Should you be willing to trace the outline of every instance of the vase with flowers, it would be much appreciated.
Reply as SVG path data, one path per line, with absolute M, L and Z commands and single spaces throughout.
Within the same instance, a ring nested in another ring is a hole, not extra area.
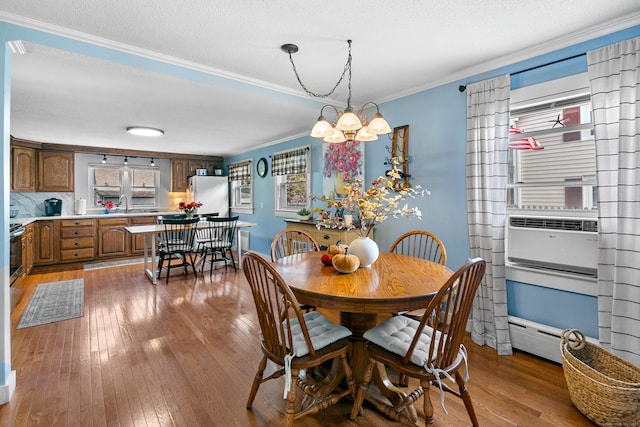
M 111 210 L 112 209 L 117 206 L 111 201 L 105 201 L 101 199 L 97 201 L 97 204 L 104 207 L 104 214 L 109 214 Z
M 396 191 L 394 183 L 401 177 L 400 171 L 394 163 L 392 169 L 387 172 L 387 176 L 381 176 L 373 180 L 370 187 L 365 190 L 363 180 L 358 178 L 351 183 L 345 183 L 345 194 L 339 195 L 333 193 L 315 198 L 326 203 L 327 208 L 347 211 L 354 216 L 352 221 L 345 221 L 341 218 L 336 218 L 318 221 L 317 227 L 336 228 L 358 231 L 359 237 L 351 243 L 348 252 L 359 257 L 363 267 L 369 266 L 377 259 L 379 251 L 376 243 L 369 238 L 370 231 L 376 223 L 383 223 L 387 218 L 408 217 L 416 217 L 421 219 L 421 212 L 417 207 L 409 208 L 406 199 L 429 194 L 428 190 L 422 188 L 418 185 Z
M 192 202 L 187 203 L 183 202 L 180 202 L 178 206 L 179 210 L 184 212 L 187 218 L 192 218 L 197 211 L 198 208 L 202 206 L 202 203 L 194 201 Z
M 360 177 L 363 165 L 363 159 L 361 146 L 359 141 L 353 141 L 342 143 L 330 143 L 323 154 L 324 166 L 324 172 L 325 178 L 333 178 L 333 192 L 339 195 L 345 194 L 346 190 L 345 184 L 349 183 Z

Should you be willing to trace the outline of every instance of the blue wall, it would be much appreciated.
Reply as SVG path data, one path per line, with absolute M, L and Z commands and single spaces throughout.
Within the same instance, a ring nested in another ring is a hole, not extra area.
M 410 128 L 409 151 L 413 161 L 408 166 L 412 184 L 419 184 L 431 191 L 430 196 L 413 200 L 411 204 L 419 207 L 423 214 L 422 220 L 393 219 L 376 226 L 375 239 L 382 250 L 387 249 L 397 236 L 412 229 L 427 229 L 438 235 L 446 245 L 449 267 L 455 269 L 470 256 L 466 210 L 465 176 L 466 94 L 458 92 L 458 86 L 509 73 L 513 73 L 579 55 L 591 50 L 640 35 L 640 25 L 585 42 L 514 64 L 382 104 L 379 108 L 392 127 L 408 124 Z M 578 327 L 589 336 L 597 337 L 597 298 L 528 284 L 507 281 L 509 314 L 559 328 Z M 251 248 L 267 254 L 272 236 L 285 226 L 281 220 L 273 218 L 273 182 L 270 178 L 262 180 L 256 177 L 256 207 L 264 199 L 264 209 L 256 209 L 255 215 L 244 215 L 243 219 L 257 222 L 259 226 L 251 230 Z M 512 89 L 523 87 L 587 71 L 586 56 L 582 56 L 512 76 Z M 321 191 L 320 161 L 320 141 L 308 136 L 286 143 L 227 159 L 230 162 L 251 158 L 256 162 L 259 158 L 280 150 L 311 143 L 314 168 L 312 191 L 318 195 Z M 384 138 L 366 144 L 365 167 L 367 181 L 385 173 L 384 159 L 387 155 L 384 145 L 390 145 L 390 141 Z

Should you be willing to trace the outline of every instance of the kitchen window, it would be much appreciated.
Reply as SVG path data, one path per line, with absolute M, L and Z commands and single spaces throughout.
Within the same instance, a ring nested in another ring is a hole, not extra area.
M 230 164 L 228 168 L 229 172 L 229 178 L 231 185 L 231 209 L 236 213 L 253 214 L 253 182 L 252 180 L 253 160 L 246 160 Z
M 283 217 L 296 217 L 299 210 L 303 208 L 308 208 L 309 204 L 311 188 L 311 175 L 310 170 L 311 160 L 310 147 L 307 146 L 302 148 L 276 153 L 272 157 L 272 174 L 274 177 L 275 215 Z
M 92 208 L 100 208 L 99 199 L 104 203 L 110 201 L 122 208 L 147 208 L 156 207 L 159 183 L 158 167 L 135 165 L 95 164 L 89 164 L 89 188 L 92 195 L 87 199 L 92 200 Z
M 597 207 L 597 189 L 595 177 L 595 149 L 588 79 L 583 74 L 512 91 L 511 126 L 508 158 L 509 170 L 507 189 L 507 204 L 509 208 L 544 210 L 591 210 Z

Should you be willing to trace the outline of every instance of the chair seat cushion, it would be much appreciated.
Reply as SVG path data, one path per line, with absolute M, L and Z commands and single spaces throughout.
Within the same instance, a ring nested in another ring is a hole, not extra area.
M 393 353 L 403 357 L 405 356 L 414 337 L 419 326 L 420 322 L 404 316 L 394 316 L 389 319 L 364 333 L 363 337 L 367 340 Z M 422 332 L 417 345 L 410 359 L 411 363 L 420 366 L 425 366 L 429 358 L 428 354 L 430 343 L 432 339 L 433 329 L 426 325 Z M 437 332 L 436 336 L 438 340 L 441 333 Z
M 348 328 L 335 323 L 316 311 L 311 311 L 303 315 L 309 334 L 314 349 L 319 350 L 352 334 Z M 298 319 L 295 318 L 291 320 L 291 328 L 293 340 L 293 356 L 300 357 L 309 354 L 309 349 L 305 341 Z

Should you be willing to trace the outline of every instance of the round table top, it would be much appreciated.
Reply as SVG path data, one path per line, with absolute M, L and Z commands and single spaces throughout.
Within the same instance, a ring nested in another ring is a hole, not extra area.
M 419 258 L 391 253 L 381 252 L 377 261 L 370 268 L 360 268 L 353 273 L 345 274 L 340 273 L 330 266 L 324 266 L 320 260 L 322 252 L 310 252 L 288 256 L 273 262 L 275 268 L 290 287 L 300 303 L 337 310 L 342 312 L 361 313 L 386 313 L 425 308 L 431 298 L 452 275 L 452 271 L 445 266 Z

